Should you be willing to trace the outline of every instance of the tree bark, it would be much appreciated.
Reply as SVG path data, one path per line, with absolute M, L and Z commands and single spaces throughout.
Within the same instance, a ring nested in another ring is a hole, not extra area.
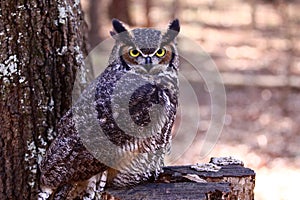
M 47 148 L 56 135 L 56 123 L 65 112 L 70 108 L 72 101 L 72 92 L 77 70 L 82 72 L 82 83 L 87 82 L 89 72 L 84 69 L 84 58 L 87 53 L 86 38 L 83 30 L 87 30 L 84 22 L 79 0 L 60 0 L 56 1 L 48 0 L 41 1 L 37 0 L 20 1 L 14 0 L 1 0 L 0 5 L 0 120 L 1 125 L 0 130 L 0 199 L 36 199 L 39 186 L 39 164 Z

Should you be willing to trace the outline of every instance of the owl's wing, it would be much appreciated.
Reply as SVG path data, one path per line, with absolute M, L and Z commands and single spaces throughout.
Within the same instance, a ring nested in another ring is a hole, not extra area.
M 55 139 L 51 144 L 47 151 L 46 155 L 42 161 L 41 166 L 41 170 L 45 171 L 49 171 L 52 168 L 59 163 L 62 163 L 70 154 L 73 150 L 74 146 L 78 143 L 79 143 L 79 138 L 75 136 L 77 135 L 77 134 L 73 127 L 73 124 L 71 118 L 71 114 L 69 111 L 61 120 L 58 125 L 58 135 Z
M 68 183 L 80 181 L 88 179 L 92 176 L 102 171 L 106 170 L 106 166 L 101 163 L 90 154 L 84 146 L 81 141 L 74 124 L 71 111 L 69 111 L 61 120 L 58 126 L 58 130 L 59 134 L 52 143 L 48 149 L 46 155 L 42 161 L 40 166 L 41 174 L 41 181 L 43 185 L 49 186 L 55 188 L 63 184 Z

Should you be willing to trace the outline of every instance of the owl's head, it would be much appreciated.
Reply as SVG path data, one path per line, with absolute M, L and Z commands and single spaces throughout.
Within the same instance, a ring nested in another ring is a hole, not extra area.
M 138 28 L 131 30 L 127 30 L 123 24 L 123 23 L 116 19 L 112 20 L 113 29 L 115 29 L 110 33 L 116 42 L 112 54 L 110 58 L 110 62 L 117 62 L 126 70 L 142 74 L 154 74 L 168 71 L 169 72 L 173 72 L 178 70 L 179 61 L 176 46 L 175 40 L 180 30 L 179 20 L 176 19 L 170 23 L 168 29 L 164 32 L 150 28 Z

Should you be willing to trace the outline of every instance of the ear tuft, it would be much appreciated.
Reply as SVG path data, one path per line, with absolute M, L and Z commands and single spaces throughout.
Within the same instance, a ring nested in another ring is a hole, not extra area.
M 113 19 L 112 21 L 112 25 L 114 30 L 112 31 L 110 31 L 110 35 L 117 41 L 120 41 L 127 44 L 128 45 L 133 45 L 132 43 L 131 36 L 129 32 L 125 27 L 122 22 L 117 19 Z
M 119 33 L 127 31 L 127 30 L 122 23 L 122 22 L 117 19 L 113 19 L 112 21 L 112 25 L 116 33 Z
M 163 35 L 162 42 L 165 44 L 167 44 L 174 40 L 175 38 L 178 34 L 180 30 L 180 24 L 178 19 L 176 19 L 172 21 L 169 25 L 167 32 Z
M 175 19 L 170 23 L 169 28 L 169 29 L 175 31 L 179 33 L 180 29 L 180 27 L 179 20 L 177 19 Z

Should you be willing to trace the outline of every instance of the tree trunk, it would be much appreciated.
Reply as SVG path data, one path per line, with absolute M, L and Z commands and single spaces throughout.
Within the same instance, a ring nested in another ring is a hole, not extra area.
M 36 199 L 39 186 L 39 164 L 47 148 L 56 135 L 56 123 L 65 112 L 70 108 L 72 101 L 72 92 L 77 70 L 87 74 L 88 70 L 82 70 L 84 66 L 84 58 L 87 53 L 86 38 L 82 30 L 86 30 L 80 5 L 78 0 L 60 0 L 56 1 L 48 0 L 41 1 L 37 0 L 22 1 L 10 0 L 0 0 L 0 80 L 0 157 L 0 199 Z M 82 78 L 82 82 L 89 81 Z M 81 76 L 87 78 L 89 76 Z

